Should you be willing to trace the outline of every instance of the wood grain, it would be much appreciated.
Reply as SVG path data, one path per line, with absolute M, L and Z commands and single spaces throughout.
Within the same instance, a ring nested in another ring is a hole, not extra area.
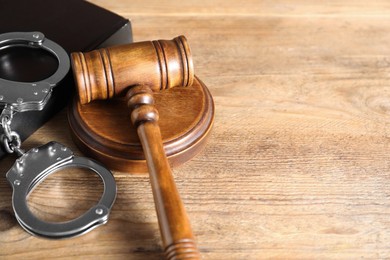
M 148 171 L 142 147 L 135 127 L 131 122 L 127 106 L 126 98 L 119 98 L 103 101 L 96 101 L 82 106 L 75 97 L 68 108 L 68 120 L 74 142 L 83 153 L 100 161 L 111 169 L 118 171 L 130 173 L 147 173 Z M 212 97 L 204 84 L 196 77 L 191 87 L 179 87 L 173 88 L 168 91 L 160 91 L 152 93 L 159 116 L 159 124 L 164 145 L 164 149 L 171 167 L 176 167 L 190 160 L 202 150 L 206 144 L 211 131 L 214 117 L 214 107 Z
M 385 259 L 390 257 L 390 116 L 390 7 L 388 1 L 334 1 L 328 3 L 299 0 L 293 1 L 222 1 L 168 1 L 163 3 L 156 1 L 92 1 L 132 19 L 135 41 L 174 37 L 179 34 L 186 35 L 192 48 L 195 72 L 210 89 L 216 103 L 216 115 L 213 132 L 208 144 L 202 153 L 181 167 L 174 169 L 176 182 L 189 216 L 203 259 L 258 259 L 267 258 L 290 259 L 349 259 L 364 258 Z M 32 237 L 20 229 L 10 213 L 11 190 L 4 178 L 0 178 L 0 258 L 7 259 L 77 258 L 84 259 L 112 258 L 117 259 L 161 259 L 157 221 L 147 176 L 114 173 L 118 183 L 118 197 L 108 224 L 82 237 L 60 241 L 48 241 Z M 61 113 L 31 137 L 23 146 L 30 147 L 52 140 L 63 142 L 76 150 L 67 131 L 65 113 Z M 59 205 L 55 196 L 49 198 L 43 190 L 35 191 L 46 200 L 44 204 L 33 197 L 30 202 L 38 209 L 53 215 L 53 205 Z M 82 178 L 67 183 L 59 177 L 58 186 L 71 189 L 83 184 Z M 11 158 L 0 162 L 1 172 L 5 173 L 11 163 Z M 53 186 L 45 186 L 53 193 L 62 194 Z M 82 196 L 79 203 L 87 203 Z

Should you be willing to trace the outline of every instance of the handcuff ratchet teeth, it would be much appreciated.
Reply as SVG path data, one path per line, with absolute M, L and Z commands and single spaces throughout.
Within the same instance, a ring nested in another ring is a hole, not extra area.
M 13 116 L 16 112 L 22 112 L 34 110 L 42 110 L 51 96 L 52 89 L 67 75 L 70 67 L 69 58 L 64 48 L 46 38 L 41 32 L 15 32 L 0 34 L 0 50 L 11 47 L 20 46 L 35 48 L 42 48 L 55 56 L 58 61 L 58 68 L 56 72 L 46 79 L 36 82 L 27 83 L 0 79 L 0 106 L 4 106 L 0 116 L 0 125 L 4 132 L 0 138 L 7 153 L 16 153 L 19 157 L 7 173 L 6 177 L 13 189 L 12 203 L 16 218 L 22 227 L 31 234 L 49 238 L 66 238 L 80 235 L 94 228 L 107 222 L 110 211 L 116 197 L 116 184 L 112 173 L 102 165 L 90 159 L 74 156 L 73 152 L 65 146 L 56 142 L 50 142 L 43 146 L 34 148 L 25 153 L 20 147 L 21 143 L 19 135 L 10 127 Z M 65 168 L 85 168 L 93 171 L 103 180 L 104 190 L 102 196 L 98 204 L 91 208 L 81 216 L 71 221 L 55 223 L 42 221 L 32 214 L 27 204 L 27 198 L 33 189 L 48 176 Z

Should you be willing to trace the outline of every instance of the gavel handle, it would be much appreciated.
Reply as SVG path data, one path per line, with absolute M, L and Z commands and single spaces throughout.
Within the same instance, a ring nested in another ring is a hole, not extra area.
M 137 126 L 137 132 L 143 148 L 148 167 L 150 180 L 163 244 L 166 259 L 170 260 L 191 259 L 200 259 L 200 257 L 186 212 L 173 178 L 169 163 L 164 150 L 160 129 L 158 122 L 158 113 L 152 104 L 154 103 L 152 93 L 147 87 L 138 86 L 129 90 L 127 97 L 133 123 Z
M 147 122 L 138 126 L 137 131 L 142 144 L 148 166 L 150 179 L 156 208 L 165 254 L 167 259 L 191 259 L 199 259 L 199 254 L 194 239 L 188 218 L 183 204 L 181 200 L 172 175 L 171 170 L 162 145 L 162 141 L 159 127 L 157 123 L 153 122 Z

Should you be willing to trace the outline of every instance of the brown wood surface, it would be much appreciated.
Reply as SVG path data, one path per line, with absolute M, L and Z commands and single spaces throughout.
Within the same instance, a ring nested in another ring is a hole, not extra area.
M 216 103 L 216 116 L 212 135 L 203 152 L 182 166 L 174 169 L 175 180 L 188 213 L 203 259 L 259 259 L 266 258 L 323 259 L 390 258 L 390 252 L 390 28 L 390 5 L 388 1 L 303 1 L 202 1 L 94 0 L 93 2 L 132 19 L 135 40 L 168 39 L 179 34 L 186 35 L 192 47 L 195 72 L 210 89 Z M 0 259 L 78 258 L 83 259 L 162 259 L 159 232 L 148 176 L 117 173 L 118 197 L 108 224 L 76 239 L 54 241 L 31 237 L 18 226 L 11 213 L 11 189 L 4 178 L 0 178 Z M 30 199 L 31 206 L 46 218 L 55 220 L 76 216 L 89 207 L 101 190 L 93 188 L 99 185 L 91 175 L 81 172 L 73 175 L 61 173 L 50 178 L 35 190 Z M 26 149 L 55 139 L 77 150 L 70 138 L 65 111 L 47 124 L 24 143 Z M 0 168 L 3 175 L 13 162 L 8 158 L 0 162 Z

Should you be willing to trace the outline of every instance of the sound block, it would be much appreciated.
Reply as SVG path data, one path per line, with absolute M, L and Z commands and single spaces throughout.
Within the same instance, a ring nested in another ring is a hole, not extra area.
M 86 105 L 81 105 L 76 97 L 68 108 L 68 119 L 74 141 L 81 151 L 87 155 L 103 163 L 112 170 L 133 173 L 144 173 L 148 171 L 142 148 L 135 128 L 131 123 L 129 111 L 124 98 L 118 98 L 102 101 L 95 101 Z M 210 133 L 214 118 L 214 103 L 211 95 L 207 88 L 196 76 L 193 85 L 185 88 L 178 87 L 154 93 L 155 105 L 160 115 L 159 124 L 166 154 L 172 167 L 180 165 L 194 157 L 205 145 Z

